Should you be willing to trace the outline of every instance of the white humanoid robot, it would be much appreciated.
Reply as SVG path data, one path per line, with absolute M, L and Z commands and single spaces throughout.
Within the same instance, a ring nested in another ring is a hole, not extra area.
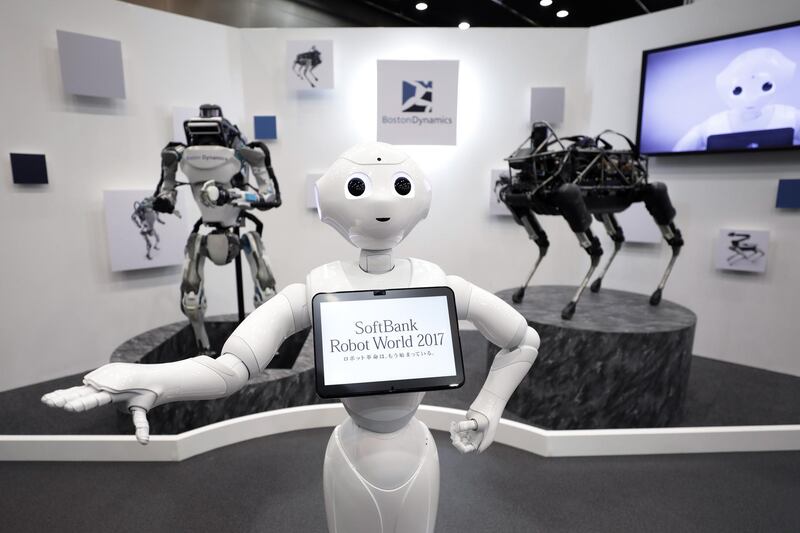
M 291 284 L 253 312 L 231 335 L 217 359 L 201 356 L 176 362 L 150 365 L 111 363 L 86 375 L 84 385 L 44 395 L 44 404 L 77 412 L 114 402 L 123 402 L 132 412 L 138 441 L 145 443 L 149 440 L 146 413 L 153 406 L 177 400 L 218 398 L 231 394 L 266 367 L 286 337 L 309 326 L 312 296 L 320 292 L 447 286 L 454 291 L 459 319 L 470 320 L 487 339 L 502 348 L 495 358 L 485 384 L 462 421 L 451 423 L 451 440 L 460 452 L 483 451 L 491 444 L 507 400 L 529 370 L 538 353 L 539 337 L 519 313 L 494 295 L 456 276 L 447 276 L 437 265 L 417 259 L 393 257 L 392 250 L 428 213 L 432 191 L 420 168 L 404 153 L 385 143 L 368 143 L 347 150 L 316 183 L 318 212 L 322 221 L 332 226 L 361 251 L 359 261 L 336 261 L 311 270 L 304 284 Z M 346 398 L 342 401 L 350 417 L 334 429 L 327 448 L 324 465 L 324 493 L 329 531 L 340 533 L 417 533 L 434 531 L 439 491 L 439 469 L 436 445 L 427 427 L 414 417 L 425 393 L 417 392 Z
M 793 132 L 792 144 L 800 146 L 800 110 L 792 106 L 772 103 L 780 92 L 785 89 L 795 72 L 796 64 L 774 48 L 756 48 L 742 53 L 732 60 L 716 77 L 716 86 L 720 97 L 730 109 L 716 114 L 690 129 L 674 146 L 673 151 L 703 151 L 707 149 L 708 137 L 743 132 L 753 132 L 791 128 Z
M 206 258 L 218 265 L 227 265 L 243 251 L 247 259 L 254 284 L 254 306 L 258 307 L 275 293 L 275 280 L 264 252 L 261 238 L 263 224 L 247 211 L 252 209 L 267 210 L 281 205 L 279 185 L 272 169 L 269 149 L 261 142 L 248 143 L 237 127 L 224 118 L 219 106 L 206 104 L 200 107 L 200 117 L 184 122 L 187 143 L 170 143 L 161 151 L 162 167 L 161 180 L 157 186 L 153 209 L 160 212 L 172 213 L 175 207 L 178 166 L 188 178 L 195 200 L 201 211 L 201 218 L 196 222 L 187 242 L 181 287 L 181 309 L 192 325 L 199 353 L 210 353 L 211 349 L 204 322 L 205 310 L 207 306 L 203 284 L 204 263 Z M 257 229 L 239 236 L 239 228 L 244 225 L 244 219 L 252 221 Z M 258 186 L 255 190 L 249 182 L 250 171 L 254 176 Z M 200 234 L 201 224 L 211 229 L 210 233 Z

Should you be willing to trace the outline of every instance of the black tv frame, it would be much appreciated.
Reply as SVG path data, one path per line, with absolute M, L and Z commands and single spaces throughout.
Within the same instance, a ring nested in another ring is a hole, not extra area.
M 768 148 L 761 148 L 753 150 L 744 149 L 738 150 L 722 150 L 710 151 L 706 150 L 674 152 L 658 152 L 646 153 L 641 151 L 641 139 L 642 115 L 647 64 L 647 58 L 649 54 L 680 48 L 740 37 L 754 34 L 767 32 L 796 26 L 800 26 L 800 20 L 791 22 L 734 33 L 722 35 L 645 50 L 642 53 L 642 61 L 640 75 L 639 99 L 637 119 L 636 142 L 637 149 L 644 155 L 651 156 L 676 156 L 705 154 L 714 155 L 736 153 L 755 153 L 796 151 L 800 150 L 800 146 L 792 146 Z

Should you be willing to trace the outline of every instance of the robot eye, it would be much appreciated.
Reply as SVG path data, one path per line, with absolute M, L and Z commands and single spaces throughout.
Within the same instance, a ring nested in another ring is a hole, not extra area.
M 743 91 L 742 87 L 738 86 L 736 86 L 732 91 L 734 95 L 740 95 Z
M 400 177 L 395 180 L 394 187 L 396 192 L 401 195 L 404 196 L 408 195 L 411 191 L 411 183 L 408 179 L 404 177 Z
M 365 192 L 366 188 L 365 182 L 359 178 L 351 178 L 348 183 L 348 191 L 351 195 L 356 196 L 361 196 Z
M 366 174 L 359 172 L 352 174 L 346 182 L 345 191 L 345 196 L 348 198 L 356 198 L 368 196 L 371 191 L 371 182 L 369 178 Z
M 770 82 L 765 82 L 762 86 L 762 91 L 767 92 L 768 92 L 773 88 L 773 84 Z
M 404 172 L 399 172 L 394 175 L 394 188 L 397 194 L 401 196 L 407 197 L 412 193 L 414 189 L 413 182 L 408 174 Z

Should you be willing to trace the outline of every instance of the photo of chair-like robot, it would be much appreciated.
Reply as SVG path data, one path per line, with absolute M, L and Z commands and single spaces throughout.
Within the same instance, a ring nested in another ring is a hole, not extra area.
M 607 130 L 594 137 L 583 136 L 559 137 L 548 123 L 538 122 L 533 124 L 532 133 L 508 159 L 509 177 L 500 177 L 495 186 L 499 198 L 510 210 L 516 222 L 524 227 L 539 249 L 539 254 L 525 282 L 512 296 L 514 303 L 520 303 L 533 276 L 549 248 L 548 237 L 537 219 L 537 215 L 562 215 L 590 257 L 590 267 L 572 299 L 560 314 L 565 321 L 573 316 L 578 302 L 600 261 L 603 251 L 599 240 L 591 230 L 592 216 L 602 223 L 615 246 L 612 254 L 591 286 L 591 292 L 598 292 L 610 265 L 625 241 L 624 234 L 614 215 L 628 208 L 633 203 L 643 201 L 672 250 L 672 256 L 657 288 L 650 297 L 650 305 L 659 305 L 665 285 L 684 241 L 674 223 L 675 211 L 663 182 L 648 183 L 648 162 L 631 140 L 619 133 Z M 616 149 L 605 138 L 613 134 L 627 142 L 627 149 Z
M 219 266 L 228 264 L 244 252 L 249 265 L 254 285 L 254 306 L 258 306 L 275 294 L 275 280 L 265 254 L 261 239 L 263 223 L 249 212 L 253 209 L 266 210 L 281 206 L 280 188 L 272 168 L 269 149 L 261 142 L 248 142 L 236 126 L 223 117 L 221 107 L 214 105 L 201 105 L 199 117 L 183 122 L 187 143 L 169 143 L 161 152 L 161 178 L 154 194 L 153 209 L 158 212 L 174 213 L 178 185 L 189 185 L 201 213 L 187 241 L 181 287 L 181 309 L 192 325 L 199 352 L 204 355 L 212 352 L 204 321 L 207 306 L 204 288 L 204 264 L 206 257 Z M 239 231 L 245 224 L 245 219 L 253 222 L 257 230 L 239 235 Z M 176 176 L 178 167 L 188 177 L 189 183 L 177 183 Z M 257 188 L 250 183 L 250 172 L 255 177 Z M 201 234 L 201 227 L 209 228 L 210 232 Z

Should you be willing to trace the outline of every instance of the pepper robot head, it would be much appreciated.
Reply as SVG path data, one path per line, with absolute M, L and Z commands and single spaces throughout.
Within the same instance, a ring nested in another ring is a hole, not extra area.
M 417 224 L 428 215 L 431 198 L 431 187 L 417 164 L 406 154 L 390 145 L 383 143 L 366 143 L 357 145 L 343 153 L 330 168 L 316 183 L 315 189 L 318 213 L 321 220 L 335 229 L 356 247 L 369 250 L 381 250 L 393 248 L 402 241 Z
M 792 78 L 795 72 L 796 64 L 776 49 L 770 48 L 757 48 L 745 52 L 734 58 L 728 66 L 717 75 L 716 82 L 718 93 L 731 109 L 744 110 L 758 110 L 771 103 L 776 95 Z

